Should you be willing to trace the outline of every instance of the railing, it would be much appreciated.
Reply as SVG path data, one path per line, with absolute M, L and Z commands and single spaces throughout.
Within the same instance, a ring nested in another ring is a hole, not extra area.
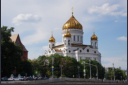
M 128 81 L 124 81 L 114 80 L 116 81 L 112 80 L 108 80 L 96 79 L 90 79 L 76 78 L 59 78 L 57 79 L 53 79 L 41 80 L 37 80 L 23 81 L 1 81 L 1 84 L 8 84 L 6 83 L 11 84 L 48 84 L 52 83 L 50 84 L 55 83 L 60 83 L 58 84 L 65 83 L 69 83 L 71 84 L 74 83 L 72 84 L 76 83 L 74 84 L 84 83 L 82 84 L 87 83 L 105 83 L 103 84 L 107 83 L 106 84 L 112 83 L 110 84 L 126 84 L 127 82 Z

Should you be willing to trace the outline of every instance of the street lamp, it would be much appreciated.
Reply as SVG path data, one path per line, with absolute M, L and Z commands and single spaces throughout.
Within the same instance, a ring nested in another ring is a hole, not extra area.
M 85 69 L 85 61 L 81 62 L 84 64 L 84 71 Z M 85 71 L 84 73 L 84 80 L 85 78 Z
M 53 67 L 54 61 L 54 57 L 52 55 L 52 79 L 53 77 L 53 73 L 54 65 Z
M 113 68 L 114 76 L 114 81 L 115 79 L 115 75 L 114 66 L 114 62 L 113 64 Z
M 60 65 L 61 69 L 61 78 L 62 76 L 62 69 L 63 65 Z
M 91 60 L 89 59 L 90 71 L 90 80 L 91 78 L 91 65 L 90 64 Z

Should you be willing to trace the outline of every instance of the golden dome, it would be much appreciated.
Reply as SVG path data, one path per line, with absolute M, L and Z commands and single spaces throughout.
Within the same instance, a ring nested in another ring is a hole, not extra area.
M 91 38 L 91 40 L 97 40 L 98 39 L 96 35 L 94 33 Z
M 55 42 L 55 40 L 53 36 L 53 34 L 49 40 L 49 42 Z
M 71 37 L 71 35 L 68 31 L 68 28 L 66 32 L 64 35 L 64 37 Z
M 94 28 L 93 30 L 93 34 L 91 38 L 91 40 L 97 40 L 98 39 L 94 32 Z
M 81 29 L 82 31 L 82 25 L 77 21 L 73 15 L 73 12 L 72 15 L 68 21 L 63 25 L 63 30 L 68 29 Z

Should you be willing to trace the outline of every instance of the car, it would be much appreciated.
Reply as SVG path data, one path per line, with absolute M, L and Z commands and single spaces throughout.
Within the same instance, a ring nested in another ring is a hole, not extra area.
M 2 77 L 1 80 L 3 81 L 7 81 L 9 79 L 6 77 Z
M 22 76 L 18 77 L 18 79 L 22 81 L 23 79 L 24 81 L 24 77 Z
M 38 77 L 39 80 L 43 79 L 43 77 Z
M 8 80 L 14 80 L 15 78 L 16 77 L 12 77 L 8 78 Z
M 44 77 L 44 79 L 50 79 L 48 77 Z
M 33 77 L 26 77 L 26 80 L 33 80 Z
M 39 78 L 37 77 L 32 78 L 35 80 L 36 80 Z

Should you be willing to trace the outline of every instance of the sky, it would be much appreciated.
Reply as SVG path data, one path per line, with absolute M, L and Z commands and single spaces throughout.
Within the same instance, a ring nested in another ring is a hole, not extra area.
M 125 70 L 127 69 L 127 0 L 1 0 L 1 26 L 8 26 L 8 28 L 13 27 L 15 28 L 13 33 L 11 34 L 19 34 L 21 41 L 25 46 L 28 51 L 28 58 L 31 59 L 38 58 L 39 56 L 44 54 L 45 50 L 49 49 L 48 48 L 49 38 L 51 37 L 51 33 L 53 30 L 53 35 L 56 40 L 56 44 L 61 44 L 62 42 L 62 28 L 63 26 L 71 16 L 72 11 L 71 9 L 73 6 L 73 14 L 76 19 L 82 24 L 84 33 L 83 36 L 83 44 L 90 45 L 90 39 L 93 34 L 93 29 L 95 29 L 95 33 L 98 38 L 98 50 L 101 54 L 101 62 L 102 66 L 107 67 L 113 67 L 112 63 L 114 63 L 114 67 L 118 68 L 120 67 Z

